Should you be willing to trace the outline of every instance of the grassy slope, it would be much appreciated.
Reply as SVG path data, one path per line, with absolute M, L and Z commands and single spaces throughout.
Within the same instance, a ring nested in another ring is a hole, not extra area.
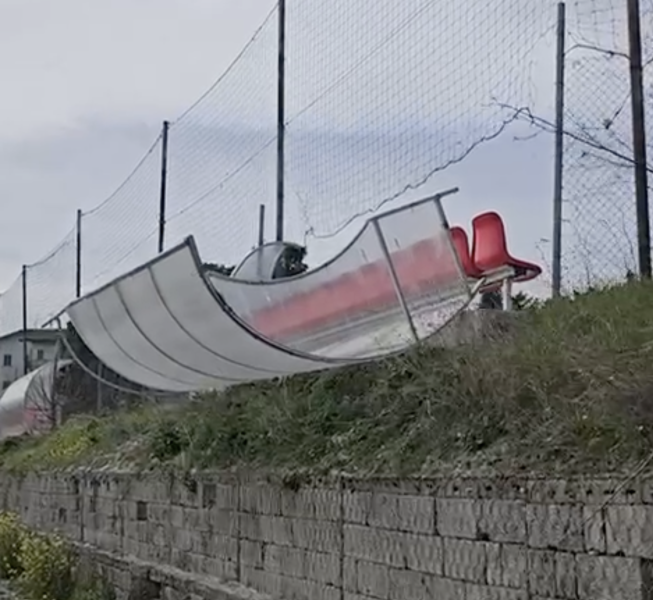
M 354 473 L 430 474 L 457 471 L 492 473 L 540 472 L 615 471 L 630 468 L 653 450 L 653 283 L 635 283 L 578 298 L 555 302 L 540 310 L 525 313 L 517 331 L 508 338 L 448 351 L 421 347 L 402 356 L 363 367 L 292 378 L 282 382 L 242 386 L 221 394 L 208 394 L 197 402 L 170 412 L 147 406 L 102 418 L 73 421 L 46 438 L 5 444 L 0 459 L 9 468 L 43 468 L 94 461 L 139 465 L 170 464 L 184 468 L 226 467 L 240 465 L 326 472 L 334 469 Z

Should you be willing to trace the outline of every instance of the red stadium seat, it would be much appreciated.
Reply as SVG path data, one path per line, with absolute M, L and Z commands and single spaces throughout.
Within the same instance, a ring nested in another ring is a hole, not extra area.
M 539 276 L 543 272 L 539 266 L 513 257 L 508 251 L 504 224 L 499 214 L 495 212 L 487 212 L 475 217 L 472 221 L 473 233 L 472 260 L 476 268 L 485 273 L 505 267 L 512 267 L 517 274 L 511 281 L 515 282 L 523 282 L 531 280 Z
M 468 238 L 467 234 L 463 228 L 456 226 L 450 228 L 450 233 L 453 244 L 456 250 L 462 267 L 465 273 L 469 278 L 476 279 L 480 279 L 483 274 L 481 270 L 477 268 L 472 259 L 470 254 Z

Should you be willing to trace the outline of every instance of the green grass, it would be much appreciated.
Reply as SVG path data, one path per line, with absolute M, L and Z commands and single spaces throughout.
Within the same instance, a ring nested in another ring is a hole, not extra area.
M 271 469 L 368 474 L 425 475 L 443 473 L 614 472 L 628 469 L 653 452 L 653 284 L 646 282 L 608 289 L 522 313 L 515 331 L 488 341 L 449 350 L 421 347 L 394 358 L 360 367 L 235 388 L 223 393 L 206 394 L 193 403 L 171 411 L 148 406 L 102 418 L 74 420 L 44 439 L 24 441 L 0 450 L 0 460 L 7 468 L 45 468 L 98 461 L 144 466 L 167 465 L 185 469 L 242 466 Z

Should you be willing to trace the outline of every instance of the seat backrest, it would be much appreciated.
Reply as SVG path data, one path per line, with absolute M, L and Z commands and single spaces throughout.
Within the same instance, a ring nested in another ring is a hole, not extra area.
M 477 269 L 485 272 L 500 268 L 511 262 L 511 258 L 508 252 L 504 225 L 502 219 L 498 213 L 491 211 L 476 216 L 472 221 L 473 237 L 471 259 Z
M 450 233 L 453 244 L 465 273 L 468 277 L 477 278 L 481 276 L 481 272 L 477 269 L 472 260 L 469 249 L 468 237 L 466 231 L 462 228 L 458 226 L 450 227 Z

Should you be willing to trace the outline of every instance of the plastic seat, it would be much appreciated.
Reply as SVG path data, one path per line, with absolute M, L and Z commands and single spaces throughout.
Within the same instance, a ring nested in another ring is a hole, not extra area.
M 461 227 L 455 226 L 450 228 L 450 233 L 452 241 L 458 255 L 462 267 L 465 273 L 469 278 L 476 279 L 480 279 L 483 274 L 481 270 L 476 267 L 470 254 L 468 238 L 466 231 Z
M 485 273 L 505 267 L 511 267 L 517 272 L 512 282 L 523 282 L 531 280 L 537 277 L 542 273 L 542 269 L 537 265 L 513 257 L 508 251 L 504 224 L 499 214 L 495 212 L 486 212 L 475 217 L 472 221 L 473 234 L 472 253 L 472 260 L 476 268 Z

